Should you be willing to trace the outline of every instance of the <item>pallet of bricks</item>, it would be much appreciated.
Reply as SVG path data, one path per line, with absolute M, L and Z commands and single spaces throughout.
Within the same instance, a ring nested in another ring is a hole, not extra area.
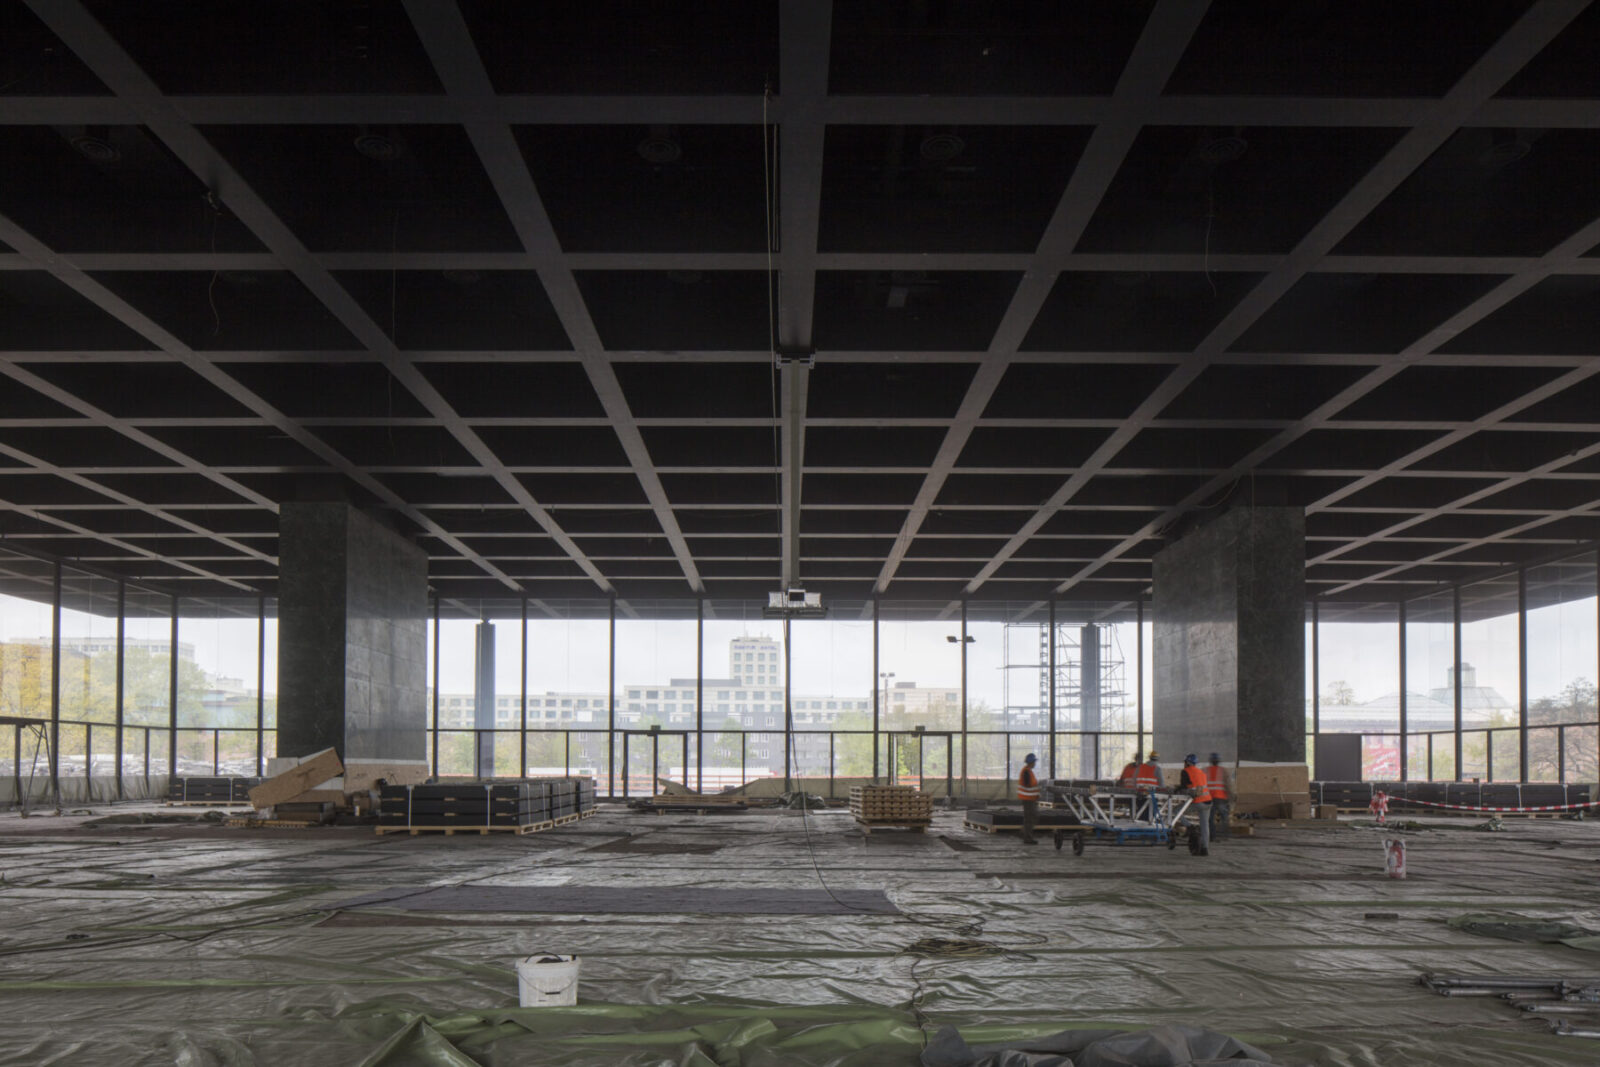
M 897 827 L 922 832 L 932 823 L 932 797 L 911 786 L 860 785 L 850 787 L 850 811 L 866 835 L 876 828 Z
M 263 780 L 255 777 L 207 777 L 189 776 L 171 778 L 166 802 L 169 806 L 184 805 L 206 805 L 221 806 L 250 804 L 248 791 Z
M 377 833 L 431 832 L 488 834 L 493 832 L 530 833 L 572 821 L 594 811 L 595 795 L 592 778 L 540 778 L 501 780 L 463 779 L 457 781 L 409 785 L 386 785 L 381 789 Z

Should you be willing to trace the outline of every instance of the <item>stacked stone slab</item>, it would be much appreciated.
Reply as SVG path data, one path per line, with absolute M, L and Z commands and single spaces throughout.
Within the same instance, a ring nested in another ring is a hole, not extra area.
M 400 826 L 431 829 L 463 829 L 482 826 L 515 828 L 531 826 L 575 816 L 594 807 L 594 782 L 588 778 L 540 778 L 491 781 L 472 779 L 414 785 L 385 785 L 380 792 L 379 826 Z
M 194 803 L 245 804 L 249 802 L 248 790 L 261 783 L 262 779 L 258 777 L 187 776 L 170 778 L 167 800 L 171 803 Z

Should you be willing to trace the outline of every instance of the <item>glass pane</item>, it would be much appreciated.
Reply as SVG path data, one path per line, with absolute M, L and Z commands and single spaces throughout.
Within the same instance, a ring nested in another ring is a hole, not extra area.
M 438 640 L 438 681 L 439 775 L 477 776 L 477 740 L 472 732 L 480 725 L 492 729 L 492 711 L 486 709 L 486 720 L 480 724 L 477 713 L 475 690 L 476 636 L 480 620 L 476 603 L 450 600 L 442 603 Z M 486 754 L 492 756 L 492 742 Z
M 257 721 L 261 630 L 259 599 L 249 598 L 184 598 L 179 601 L 178 718 L 179 726 L 242 728 L 254 729 Z
M 978 783 L 997 783 L 1007 778 L 1006 749 L 1006 736 L 993 721 L 983 724 L 980 730 L 976 724 L 967 737 L 966 749 L 967 757 L 967 775 L 970 787 Z
M 45 719 L 50 717 L 51 695 L 51 653 L 53 638 L 54 565 L 0 549 L 0 715 Z
M 1318 641 L 1320 698 L 1318 712 L 1321 733 L 1391 733 L 1399 731 L 1399 651 L 1398 606 L 1394 604 L 1322 603 L 1318 607 Z
M 1430 779 L 1428 767 L 1428 735 L 1417 733 L 1407 735 L 1407 779 L 1412 780 L 1424 781 Z
M 750 778 L 784 776 L 784 750 L 781 731 L 774 746 L 766 732 L 784 730 L 783 622 L 762 617 L 763 604 L 752 601 L 708 601 L 705 609 L 703 647 L 704 724 L 722 735 L 708 748 L 702 775 L 709 791 L 711 779 L 723 781 L 740 777 L 737 740 L 725 735 L 734 730 L 762 731 L 763 740 L 759 745 L 753 733 L 745 750 L 745 775 Z
M 1488 746 L 1487 732 L 1481 731 L 1462 731 L 1462 766 L 1459 777 L 1463 781 L 1482 781 L 1488 778 L 1487 754 Z M 1436 745 L 1448 742 L 1448 737 L 1442 736 Z
M 1568 728 L 1565 732 L 1564 759 L 1564 781 L 1570 783 L 1595 782 L 1597 778 L 1597 756 L 1600 752 L 1600 728 L 1593 726 Z
M 961 714 L 961 626 L 957 618 L 939 618 L 949 606 L 947 602 L 881 603 L 882 614 L 879 631 L 880 661 L 884 686 L 880 694 L 882 727 L 890 731 L 908 731 L 919 725 L 928 730 L 959 729 Z
M 1595 557 L 1592 553 L 1574 559 L 1528 569 L 1526 577 L 1527 602 L 1528 720 L 1529 724 L 1595 722 L 1599 711 L 1596 698 L 1597 624 Z M 1543 734 L 1537 747 L 1530 734 L 1530 777 L 1535 775 L 1534 763 L 1542 763 L 1541 772 L 1554 776 L 1555 739 Z
M 147 736 L 144 730 L 124 727 L 122 773 L 126 777 L 142 777 L 145 772 L 145 748 Z
M 853 732 L 842 732 L 834 735 L 834 774 L 838 778 L 870 779 L 873 775 L 873 736 L 870 730 Z
M 60 778 L 83 778 L 87 774 L 86 751 L 86 727 L 82 725 L 62 723 L 59 728 L 58 757 L 58 774 Z
M 169 762 L 170 731 L 163 729 L 151 729 L 149 733 L 149 774 L 154 775 L 167 775 L 169 771 Z
M 127 589 L 124 606 L 124 665 L 123 688 L 124 721 L 128 724 L 166 726 L 170 723 L 171 635 L 171 597 L 133 589 Z
M 1399 735 L 1381 734 L 1369 734 L 1362 737 L 1362 778 L 1367 781 L 1397 781 L 1400 777 L 1400 764 Z
M 1099 779 L 1112 779 L 1120 773 L 1122 767 L 1131 760 L 1137 750 L 1136 735 L 1129 733 L 1103 735 L 1102 740 Z
M 256 733 L 252 731 L 221 731 L 218 740 L 218 774 L 231 776 L 253 776 L 259 773 L 257 768 Z
M 268 730 L 263 734 L 262 748 L 263 770 L 266 762 L 277 756 L 277 730 Z
M 1518 582 L 1515 575 L 1466 586 L 1461 589 L 1461 650 L 1459 670 L 1459 693 L 1463 728 L 1517 726 L 1521 721 Z M 1519 766 L 1514 743 L 1502 735 L 1496 737 L 1494 767 L 1489 767 L 1486 738 L 1479 740 L 1482 750 L 1475 748 L 1471 757 L 1464 755 L 1464 777 L 1480 777 L 1490 781 L 1504 765 L 1499 749 L 1512 747 L 1511 767 Z M 1521 776 L 1514 769 L 1510 776 L 1513 781 Z
M 442 776 L 465 777 L 476 777 L 474 768 L 475 752 L 475 733 L 471 730 L 454 730 L 447 729 L 439 731 L 437 775 Z
M 607 729 L 610 723 L 610 603 L 602 600 L 571 600 L 529 605 L 526 721 L 529 729 L 573 729 L 571 753 L 572 774 L 594 774 L 601 795 L 612 789 Z
M 277 723 L 278 647 L 278 632 L 277 599 L 268 597 L 264 603 L 263 634 L 263 666 L 262 679 L 263 701 L 263 717 L 266 728 L 275 730 Z
M 1515 729 L 1491 731 L 1493 752 L 1492 764 L 1490 768 L 1491 780 L 1499 782 L 1516 782 L 1522 780 L 1520 769 L 1520 731 Z
M 62 567 L 60 679 L 60 718 L 65 721 L 116 722 L 116 690 L 117 582 Z
M 745 783 L 741 767 L 743 759 L 743 734 L 734 730 L 709 732 L 705 735 L 704 765 L 702 772 L 702 792 L 713 793 L 729 787 L 735 787 Z
M 1455 664 L 1454 597 L 1449 591 L 1409 601 L 1406 606 L 1406 727 L 1408 731 L 1455 730 L 1455 699 L 1452 679 Z M 1438 774 L 1438 745 L 1454 745 L 1451 737 L 1436 740 L 1435 774 Z M 1426 750 L 1420 754 L 1424 770 L 1411 772 L 1417 777 L 1426 778 Z
M 209 776 L 215 773 L 214 764 L 215 752 L 213 731 L 206 729 L 181 729 L 177 730 L 178 748 L 178 775 L 183 776 Z
M 529 731 L 526 737 L 526 753 L 527 775 L 534 777 L 567 776 L 567 742 L 568 734 L 564 731 Z
M 824 620 L 792 620 L 790 634 L 793 689 L 791 697 L 795 731 L 870 730 L 872 725 L 873 665 L 871 602 L 834 601 L 830 605 L 830 617 Z M 869 777 L 870 743 L 860 774 Z

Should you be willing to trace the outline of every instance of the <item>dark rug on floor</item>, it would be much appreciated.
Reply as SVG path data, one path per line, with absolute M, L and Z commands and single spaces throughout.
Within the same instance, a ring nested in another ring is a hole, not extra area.
M 881 890 L 818 890 L 769 888 L 715 889 L 692 886 L 633 888 L 562 885 L 558 886 L 493 886 L 399 887 L 367 894 L 333 905 L 338 908 L 383 907 L 403 910 L 464 913 L 630 914 L 766 914 L 783 915 L 900 914 Z

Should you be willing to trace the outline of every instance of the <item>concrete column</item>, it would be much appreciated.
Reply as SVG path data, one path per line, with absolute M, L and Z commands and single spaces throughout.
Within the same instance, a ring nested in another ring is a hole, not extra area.
M 475 706 L 474 723 L 478 732 L 475 736 L 477 776 L 486 778 L 495 776 L 495 763 L 496 737 L 491 733 L 482 732 L 495 730 L 497 714 L 495 680 L 495 629 L 493 623 L 482 621 L 475 629 L 475 681 L 474 692 Z
M 1092 622 L 1081 627 L 1080 640 L 1080 709 L 1081 723 L 1079 775 L 1083 777 L 1096 777 L 1099 738 L 1098 733 L 1102 726 L 1102 676 L 1100 638 L 1100 627 Z
M 1299 508 L 1261 507 L 1231 510 L 1156 554 L 1153 574 L 1154 668 L 1154 744 L 1171 766 L 1187 753 L 1219 752 L 1225 760 L 1305 763 L 1304 658 L 1304 513 Z
M 424 551 L 345 502 L 289 502 L 279 508 L 279 672 L 278 749 L 281 756 L 302 756 L 333 746 L 343 759 L 426 759 L 426 665 L 427 561 Z

